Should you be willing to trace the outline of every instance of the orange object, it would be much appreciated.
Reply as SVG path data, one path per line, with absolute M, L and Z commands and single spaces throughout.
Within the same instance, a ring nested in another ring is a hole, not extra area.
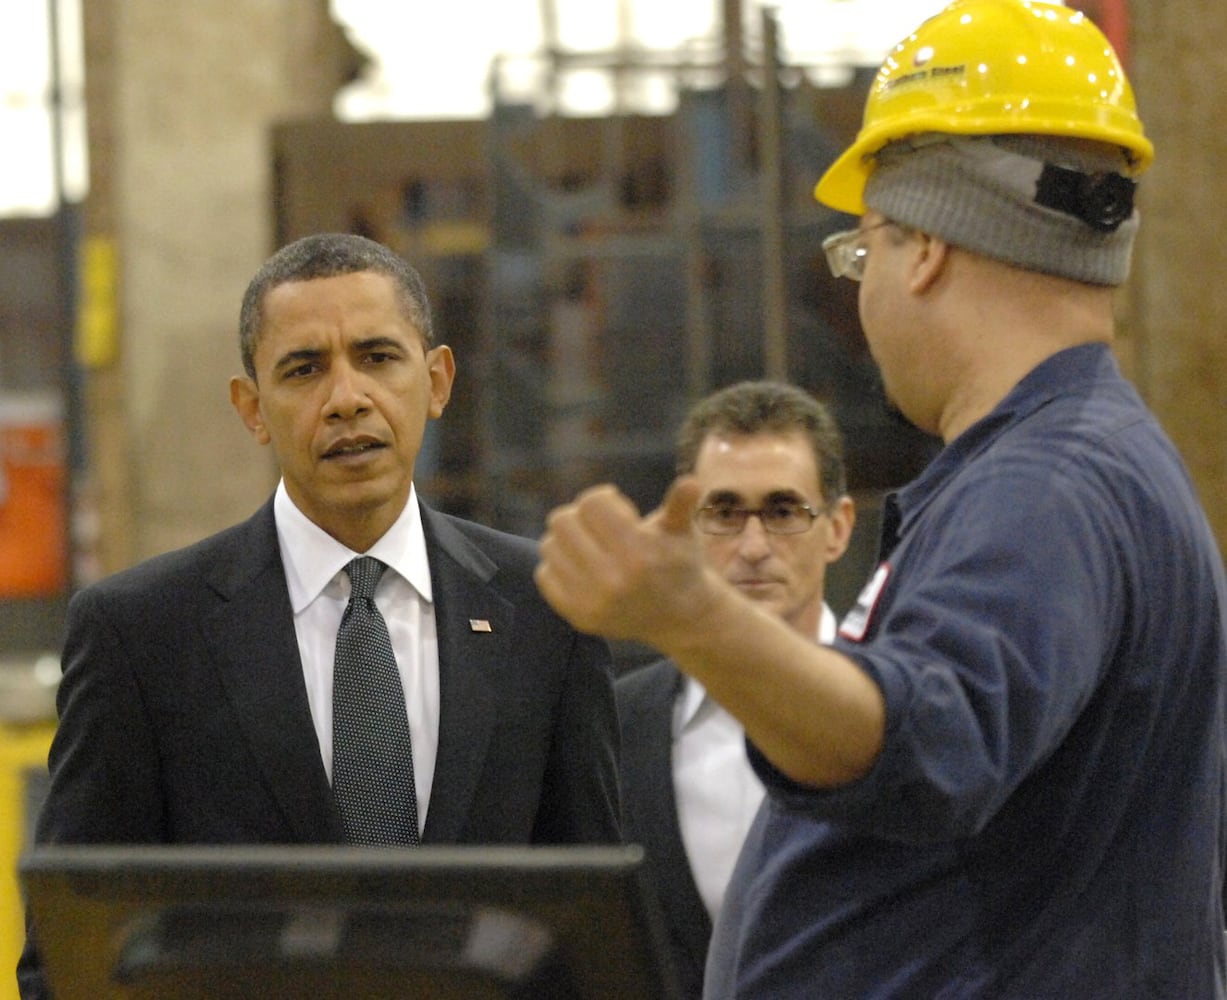
M 53 596 L 66 590 L 68 567 L 65 440 L 59 399 L 52 393 L 0 394 L 0 598 L 23 598 Z

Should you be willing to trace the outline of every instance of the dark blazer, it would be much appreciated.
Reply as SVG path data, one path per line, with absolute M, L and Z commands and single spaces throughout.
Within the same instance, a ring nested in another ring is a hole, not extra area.
M 683 999 L 701 997 L 704 966 L 713 926 L 693 878 L 681 834 L 672 774 L 672 719 L 675 700 L 683 685 L 683 676 L 671 661 L 663 658 L 618 677 L 615 685 L 622 739 L 621 765 L 623 833 L 626 841 L 643 845 L 651 883 L 656 889 L 669 940 L 671 954 Z
M 183 550 L 160 556 L 80 591 L 69 604 L 58 707 L 60 722 L 49 754 L 51 785 L 36 827 L 39 843 L 339 843 L 344 839 L 311 719 L 270 499 L 251 519 Z M 618 843 L 617 730 L 610 655 L 604 642 L 578 633 L 547 606 L 531 579 L 537 552 L 533 543 L 422 507 L 439 639 L 440 707 L 438 755 L 422 842 L 458 844 Z M 469 619 L 488 621 L 491 631 L 474 631 Z M 43 997 L 34 984 L 22 997 Z

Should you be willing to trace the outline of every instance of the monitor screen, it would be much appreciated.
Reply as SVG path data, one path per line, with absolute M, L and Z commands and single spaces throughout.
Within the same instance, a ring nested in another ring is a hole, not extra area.
M 45 846 L 30 851 L 19 866 L 46 971 L 57 1000 L 304 1000 L 411 998 L 482 1000 L 651 1000 L 676 996 L 661 927 L 638 847 L 423 847 L 378 849 L 329 846 Z

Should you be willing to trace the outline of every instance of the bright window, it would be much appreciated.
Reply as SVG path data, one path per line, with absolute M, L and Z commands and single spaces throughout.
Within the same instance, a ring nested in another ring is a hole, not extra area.
M 490 67 L 496 55 L 506 59 L 499 86 L 529 97 L 542 91 L 540 69 L 534 70 L 532 57 L 552 34 L 560 49 L 575 52 L 611 51 L 620 43 L 630 53 L 686 52 L 698 62 L 720 58 L 722 3 L 718 0 L 461 0 L 431 6 L 429 15 L 422 14 L 422 5 L 381 0 L 331 0 L 335 18 L 347 26 L 353 43 L 372 57 L 373 65 L 364 79 L 345 89 L 336 102 L 338 116 L 344 119 L 482 118 L 491 110 Z M 949 0 L 774 0 L 783 62 L 810 68 L 819 79 L 856 65 L 877 66 L 886 52 L 925 16 L 941 10 Z M 616 104 L 608 73 L 572 71 L 560 79 L 559 111 L 596 114 L 609 112 Z M 659 74 L 641 73 L 627 83 L 620 97 L 638 111 L 666 113 L 674 100 L 676 73 L 670 69 Z M 757 48 L 762 5 L 744 0 L 745 34 L 750 52 Z
M 45 216 L 54 213 L 62 198 L 77 202 L 85 196 L 87 177 L 80 0 L 26 0 L 6 5 L 3 28 L 0 32 L 0 151 L 0 216 Z M 59 82 L 58 96 L 55 85 L 57 65 Z M 58 38 L 53 46 L 53 22 Z

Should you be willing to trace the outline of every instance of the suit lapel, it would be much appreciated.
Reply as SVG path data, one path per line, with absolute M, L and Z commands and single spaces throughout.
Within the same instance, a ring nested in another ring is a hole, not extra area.
M 422 513 L 431 573 L 439 651 L 440 704 L 438 749 L 430 801 L 423 833 L 424 842 L 457 842 L 465 831 L 475 788 L 482 770 L 499 707 L 500 671 L 508 663 L 515 608 L 489 584 L 498 567 L 443 516 L 423 505 Z
M 680 673 L 666 660 L 646 668 L 644 697 L 637 705 L 636 733 L 624 742 L 622 753 L 631 758 L 628 762 L 650 793 L 638 804 L 644 835 L 653 838 L 652 850 L 662 856 L 668 856 L 672 863 L 685 858 L 681 835 L 671 766 L 673 705 L 682 681 Z
M 677 668 L 666 659 L 643 669 L 647 672 L 645 696 L 639 704 L 635 735 L 623 742 L 623 753 L 633 755 L 628 764 L 646 785 L 649 792 L 638 805 L 651 811 L 639 818 L 645 849 L 656 859 L 659 871 L 673 874 L 660 898 L 661 906 L 674 914 L 670 924 L 680 932 L 686 930 L 684 944 L 694 965 L 702 970 L 711 932 L 710 918 L 695 883 L 682 837 L 672 769 L 674 703 L 684 680 Z
M 341 840 L 341 830 L 312 722 L 270 500 L 244 527 L 230 559 L 220 561 L 208 579 L 219 599 L 216 608 L 204 618 L 205 638 L 217 663 L 233 709 L 239 721 L 240 735 L 250 745 L 262 778 L 297 838 L 305 843 Z

